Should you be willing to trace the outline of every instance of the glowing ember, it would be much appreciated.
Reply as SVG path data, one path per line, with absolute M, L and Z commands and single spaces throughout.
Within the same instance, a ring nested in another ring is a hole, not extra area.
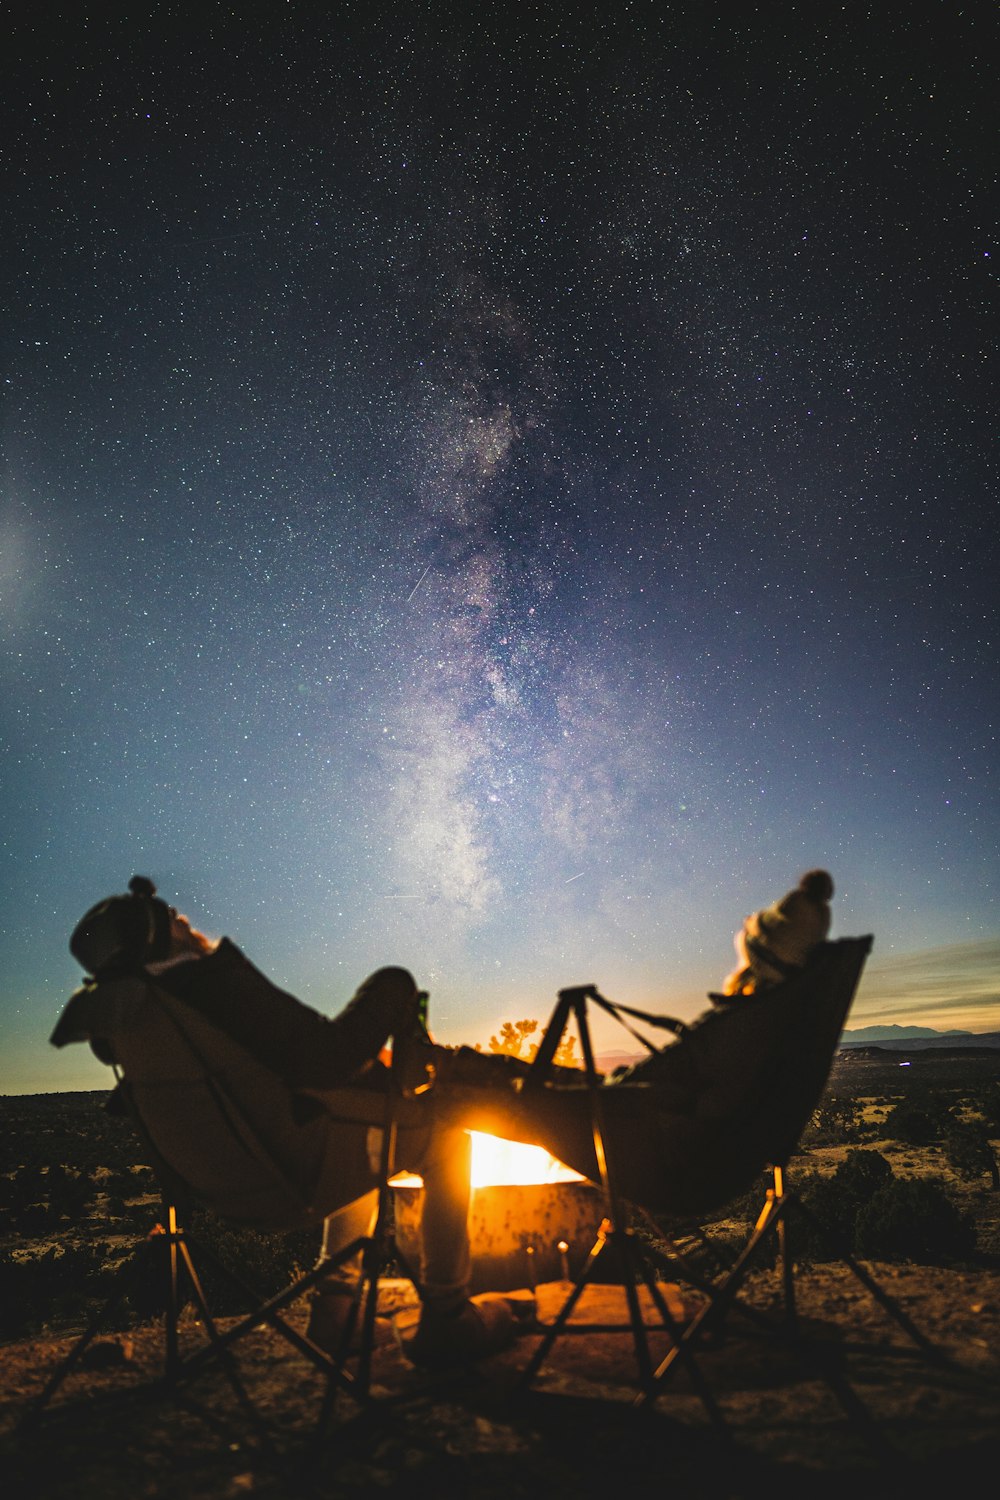
M 473 1188 L 506 1185 L 549 1184 L 584 1181 L 580 1174 L 567 1167 L 540 1147 L 511 1142 L 478 1132 L 470 1132 L 472 1143 L 472 1184 Z M 394 1186 L 413 1187 L 421 1185 L 421 1179 L 416 1175 L 400 1173 L 391 1179 Z

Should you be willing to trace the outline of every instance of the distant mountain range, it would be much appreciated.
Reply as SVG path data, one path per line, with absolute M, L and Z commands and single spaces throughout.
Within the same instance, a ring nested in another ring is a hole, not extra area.
M 903 1026 L 893 1024 L 869 1026 L 846 1030 L 841 1034 L 839 1049 L 874 1047 L 883 1049 L 913 1051 L 934 1048 L 976 1048 L 1000 1049 L 1000 1031 L 977 1033 L 960 1030 L 941 1031 L 921 1026 Z M 648 1053 L 606 1052 L 594 1059 L 598 1070 L 604 1073 L 641 1061 Z
M 839 1045 L 841 1049 L 871 1046 L 893 1050 L 919 1050 L 931 1048 L 980 1047 L 1000 1049 L 1000 1032 L 975 1033 L 959 1030 L 940 1032 L 930 1027 L 892 1025 L 876 1025 L 846 1030 L 842 1034 Z

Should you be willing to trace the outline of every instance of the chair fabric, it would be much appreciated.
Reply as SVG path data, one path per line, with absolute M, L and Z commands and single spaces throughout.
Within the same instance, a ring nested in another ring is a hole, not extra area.
M 116 1069 L 125 1108 L 147 1146 L 164 1195 L 163 1226 L 141 1244 L 120 1270 L 111 1296 L 56 1370 L 29 1413 L 29 1426 L 38 1418 L 137 1276 L 166 1274 L 165 1377 L 169 1386 L 196 1373 L 210 1360 L 220 1362 L 240 1403 L 254 1411 L 228 1351 L 245 1334 L 264 1322 L 329 1378 L 320 1423 L 325 1426 L 334 1392 L 341 1389 L 363 1403 L 370 1399 L 371 1362 L 378 1280 L 388 1264 L 391 1237 L 386 1208 L 397 1129 L 407 1121 L 423 1138 L 425 1117 L 418 1102 L 401 1098 L 397 1079 L 377 1064 L 372 1070 L 373 1086 L 295 1091 L 195 1009 L 139 975 L 85 987 L 72 996 L 53 1034 L 54 1045 L 90 1039 L 97 1054 Z M 202 1246 L 194 1246 L 177 1206 L 195 1200 L 232 1223 L 281 1233 L 310 1225 L 374 1189 L 379 1193 L 375 1227 L 265 1301 Z M 355 1256 L 362 1258 L 357 1311 L 361 1334 L 356 1373 L 343 1367 L 354 1348 L 330 1356 L 285 1320 L 282 1311 Z M 207 1258 L 241 1295 L 249 1312 L 223 1333 L 215 1326 L 191 1251 Z M 197 1352 L 180 1355 L 178 1340 L 178 1273 L 184 1267 L 208 1340 Z M 401 1256 L 396 1255 L 420 1296 L 421 1287 Z
M 656 1077 L 658 1067 L 672 1066 L 681 1074 L 676 1086 L 687 1093 L 690 1109 L 679 1116 L 667 1108 L 658 1112 L 657 1125 L 663 1163 L 673 1167 L 659 1182 L 659 1203 L 650 1202 L 627 1170 L 620 1191 L 647 1207 L 665 1209 L 680 1215 L 699 1215 L 717 1208 L 746 1189 L 769 1167 L 786 1165 L 823 1093 L 872 939 L 866 937 L 826 943 L 802 972 L 780 985 L 737 1000 L 706 1013 L 680 1041 L 636 1069 L 636 1076 L 665 1091 L 672 1080 Z
M 802 972 L 781 985 L 709 1010 L 674 1042 L 635 1066 L 626 1077 L 602 1083 L 597 1090 L 606 1155 L 620 1197 L 656 1214 L 698 1219 L 750 1188 L 766 1168 L 787 1161 L 822 1093 L 872 939 L 866 936 L 825 943 Z M 557 1082 L 533 1086 L 529 1080 L 518 1093 L 456 1088 L 449 1109 L 466 1127 L 539 1144 L 559 1160 L 596 1182 L 600 1175 L 595 1154 L 591 1089 Z
M 126 1088 L 129 1106 L 159 1162 L 194 1198 L 231 1222 L 266 1230 L 290 1230 L 320 1223 L 327 1214 L 378 1186 L 378 1147 L 386 1112 L 386 1093 L 382 1087 L 296 1092 L 196 1010 L 145 977 L 127 977 L 100 985 L 87 997 L 86 1030 L 106 1040 Z M 408 1101 L 396 1101 L 397 1119 L 406 1113 Z

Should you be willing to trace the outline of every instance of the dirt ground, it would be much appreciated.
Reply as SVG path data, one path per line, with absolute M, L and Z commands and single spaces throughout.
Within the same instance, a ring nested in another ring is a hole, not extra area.
M 172 1397 L 154 1386 L 163 1337 L 155 1324 L 99 1342 L 35 1425 L 24 1427 L 24 1416 L 73 1340 L 64 1337 L 6 1345 L 0 1379 L 3 1493 L 7 1496 L 183 1500 L 250 1495 L 348 1500 L 371 1495 L 566 1500 L 646 1488 L 650 1482 L 674 1496 L 731 1497 L 771 1494 L 923 1495 L 978 1479 L 1000 1461 L 1000 1274 L 879 1265 L 869 1269 L 940 1351 L 940 1362 L 928 1363 L 843 1266 L 825 1266 L 803 1273 L 799 1285 L 801 1324 L 837 1386 L 859 1402 L 853 1420 L 818 1371 L 735 1315 L 720 1345 L 702 1350 L 697 1361 L 726 1423 L 714 1426 L 683 1371 L 660 1389 L 654 1402 L 639 1405 L 632 1335 L 579 1326 L 558 1339 L 531 1387 L 520 1391 L 517 1381 L 541 1335 L 531 1325 L 507 1353 L 445 1377 L 415 1370 L 402 1358 L 397 1330 L 413 1316 L 403 1284 L 390 1285 L 380 1306 L 370 1405 L 339 1394 L 326 1426 L 318 1426 L 325 1384 L 311 1366 L 269 1330 L 256 1331 L 240 1346 L 239 1367 L 263 1423 L 258 1431 L 222 1375 L 206 1370 Z M 573 1316 L 575 1325 L 618 1323 L 625 1315 L 620 1287 L 589 1287 Z M 775 1276 L 761 1271 L 751 1281 L 747 1298 L 762 1309 L 777 1307 Z M 538 1320 L 550 1322 L 566 1295 L 562 1283 L 538 1288 Z M 662 1330 L 649 1335 L 655 1362 L 669 1346 Z M 184 1330 L 185 1345 L 200 1341 L 200 1329 L 192 1322 Z M 683 1314 L 686 1299 L 671 1288 L 668 1305 Z M 303 1327 L 303 1308 L 290 1316 Z

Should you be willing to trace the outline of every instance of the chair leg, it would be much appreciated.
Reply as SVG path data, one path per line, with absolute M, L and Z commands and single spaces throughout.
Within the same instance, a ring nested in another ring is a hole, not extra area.
M 792 1211 L 807 1221 L 817 1234 L 825 1240 L 840 1260 L 880 1306 L 931 1362 L 938 1364 L 947 1364 L 944 1354 L 917 1327 L 894 1299 L 885 1290 L 843 1246 L 833 1243 L 830 1236 L 811 1211 L 796 1195 L 791 1201 Z
M 769 1189 L 764 1206 L 750 1238 L 733 1267 L 706 1304 L 686 1327 L 678 1345 L 671 1349 L 654 1374 L 654 1383 L 665 1380 L 687 1346 L 698 1343 L 708 1328 L 718 1325 L 736 1301 L 736 1296 L 762 1244 L 771 1233 L 778 1239 L 784 1314 L 780 1325 L 766 1319 L 760 1322 L 767 1332 L 804 1360 L 828 1388 L 856 1428 L 878 1457 L 896 1456 L 865 1404 L 847 1379 L 813 1342 L 804 1338 L 800 1333 L 795 1299 L 794 1267 L 790 1257 L 788 1236 L 784 1232 L 787 1220 L 797 1214 L 808 1220 L 823 1237 L 830 1238 L 795 1194 L 786 1193 L 782 1176 L 776 1172 L 774 1189 Z M 831 1246 L 877 1301 L 925 1353 L 941 1356 L 876 1281 L 839 1247 Z M 740 1304 L 740 1311 L 749 1311 L 747 1304 Z
M 590 1251 L 587 1259 L 560 1311 L 516 1383 L 516 1389 L 525 1389 L 530 1385 L 541 1368 L 555 1342 L 563 1332 L 576 1305 L 593 1275 L 598 1258 L 605 1248 L 610 1230 L 610 1223 L 605 1219 L 599 1229 L 598 1237 Z
M 219 1353 L 227 1349 L 254 1328 L 267 1324 L 285 1341 L 350 1394 L 357 1397 L 358 1389 L 355 1379 L 326 1353 L 315 1346 L 281 1316 L 282 1310 L 328 1276 L 332 1270 L 364 1248 L 365 1239 L 355 1240 L 334 1258 L 309 1272 L 269 1299 L 261 1303 L 257 1293 L 235 1273 L 221 1263 L 211 1251 L 185 1236 L 185 1242 L 201 1259 L 211 1262 L 215 1268 L 243 1297 L 252 1310 L 226 1331 L 216 1330 L 216 1340 L 180 1361 L 179 1375 L 190 1377 Z
M 787 1215 L 783 1214 L 778 1217 L 776 1229 L 778 1246 L 778 1257 L 781 1273 L 785 1318 L 788 1328 L 795 1334 L 798 1326 L 795 1293 L 794 1271 L 789 1240 L 789 1227 Z M 784 1197 L 784 1177 L 783 1170 L 779 1165 L 773 1168 L 774 1196 L 780 1202 Z

